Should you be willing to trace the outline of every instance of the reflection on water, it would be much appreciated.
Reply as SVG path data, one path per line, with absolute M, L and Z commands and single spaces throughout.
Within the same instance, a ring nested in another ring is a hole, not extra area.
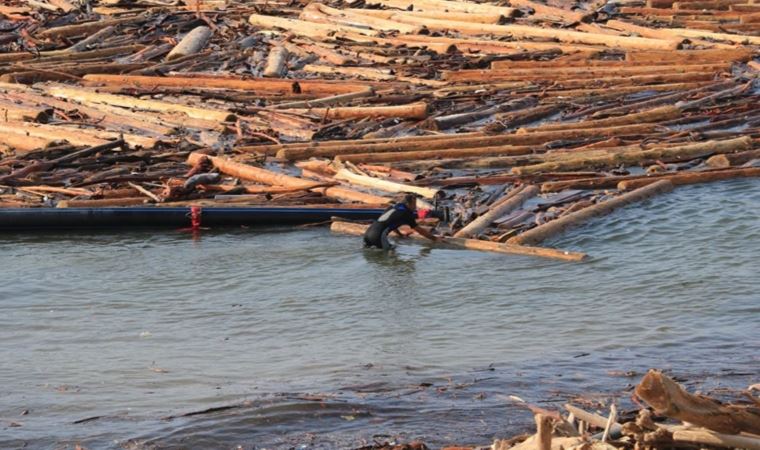
M 433 442 L 487 442 L 492 437 L 530 426 L 530 415 L 504 400 L 510 393 L 532 401 L 562 401 L 576 394 L 600 398 L 621 393 L 637 379 L 610 375 L 662 366 L 690 379 L 690 388 L 742 387 L 758 378 L 760 347 L 757 260 L 760 249 L 760 185 L 756 179 L 682 188 L 599 219 L 546 244 L 590 253 L 592 259 L 576 264 L 525 257 L 442 249 L 404 241 L 391 253 L 362 249 L 360 238 L 331 235 L 327 230 L 209 230 L 196 240 L 186 232 L 0 235 L 0 306 L 0 448 L 50 448 L 79 441 L 90 448 L 196 448 L 244 446 L 275 447 L 302 445 L 331 448 L 397 435 Z M 224 405 L 232 408 L 182 416 Z

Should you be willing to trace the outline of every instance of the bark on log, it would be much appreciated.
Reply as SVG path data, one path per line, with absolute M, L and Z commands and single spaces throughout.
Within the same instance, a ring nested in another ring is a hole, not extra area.
M 532 245 L 559 234 L 569 227 L 578 225 L 593 217 L 610 213 L 615 209 L 650 197 L 661 193 L 670 192 L 674 186 L 668 181 L 662 180 L 650 185 L 593 205 L 538 226 L 508 240 L 507 243 L 518 245 Z
M 89 200 L 66 200 L 58 202 L 56 206 L 58 208 L 70 208 L 79 207 L 88 208 L 111 207 L 121 207 L 142 205 L 150 202 L 146 197 L 128 197 L 126 198 L 113 198 Z
M 760 434 L 760 412 L 751 409 L 733 405 L 722 405 L 713 399 L 703 396 L 690 394 L 670 378 L 658 371 L 650 370 L 636 387 L 635 392 L 637 396 L 653 407 L 658 414 L 707 428 L 722 433 L 737 434 L 743 432 Z
M 517 209 L 527 200 L 538 194 L 539 190 L 537 186 L 533 185 L 519 187 L 516 192 L 503 202 L 499 202 L 491 207 L 488 211 L 474 220 L 453 235 L 457 238 L 467 238 L 477 236 L 495 220 Z
M 291 112 L 301 114 L 315 114 L 321 117 L 340 120 L 347 119 L 370 118 L 376 117 L 411 119 L 423 119 L 427 117 L 428 104 L 422 102 L 418 102 L 405 105 L 391 106 L 341 107 L 321 108 L 299 109 L 284 109 L 279 111 L 286 112 Z
M 536 414 L 534 418 L 536 423 L 537 429 L 535 436 L 537 450 L 551 450 L 552 446 L 552 439 L 553 429 L 551 417 L 541 414 Z
M 566 261 L 580 261 L 586 258 L 586 254 L 582 253 L 565 251 L 548 248 L 504 244 L 495 242 L 470 239 L 454 238 L 443 238 L 443 242 L 452 246 L 466 249 L 518 255 L 541 257 Z M 362 224 L 334 221 L 331 226 L 331 231 L 338 233 L 357 235 L 363 235 L 368 226 Z M 425 239 L 416 233 L 409 236 L 418 239 Z
M 380 163 L 410 161 L 421 160 L 440 160 L 454 158 L 467 158 L 483 156 L 500 155 L 528 155 L 542 149 L 534 146 L 514 146 L 507 145 L 503 146 L 495 146 L 460 149 L 448 149 L 421 151 L 390 152 L 349 154 L 336 156 L 336 160 L 341 161 L 346 161 L 354 163 Z
M 604 119 L 565 123 L 550 123 L 542 125 L 538 127 L 525 129 L 527 131 L 542 131 L 587 128 L 609 127 L 634 124 L 661 122 L 680 118 L 682 112 L 680 108 L 675 106 L 665 106 L 632 114 Z
M 388 192 L 396 193 L 409 192 L 415 193 L 429 199 L 434 199 L 440 191 L 437 189 L 407 185 L 390 181 L 357 174 L 351 172 L 345 169 L 340 169 L 334 177 L 339 180 L 347 181 L 350 183 L 368 187 Z
M 224 173 L 238 178 L 270 185 L 303 188 L 310 188 L 313 182 L 284 174 L 277 173 L 264 169 L 198 153 L 191 153 L 188 158 L 188 164 L 193 166 L 200 162 L 202 158 L 208 158 L 214 166 Z M 312 192 L 316 192 L 325 196 L 345 201 L 354 201 L 371 204 L 390 204 L 391 199 L 340 187 L 327 187 L 308 189 Z
M 752 150 L 741 152 L 716 155 L 707 159 L 705 163 L 709 166 L 715 168 L 727 168 L 733 166 L 739 166 L 755 159 L 760 159 L 760 149 Z
M 752 177 L 760 177 L 760 167 L 751 167 L 747 168 L 716 170 L 697 172 L 682 172 L 660 176 L 655 179 L 646 178 L 646 177 L 633 180 L 626 180 L 618 183 L 618 189 L 625 190 L 637 189 L 663 179 L 668 180 L 674 185 L 682 185 L 702 183 L 720 181 L 737 178 Z
M 720 62 L 748 62 L 752 57 L 752 50 L 745 48 L 738 48 L 730 50 L 714 50 L 710 49 L 702 50 L 683 50 L 675 52 L 669 51 L 652 51 L 626 52 L 625 62 L 631 64 L 700 64 Z

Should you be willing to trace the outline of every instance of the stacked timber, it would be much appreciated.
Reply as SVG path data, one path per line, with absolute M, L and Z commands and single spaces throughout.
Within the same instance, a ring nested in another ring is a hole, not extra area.
M 450 212 L 448 222 L 427 219 L 449 245 L 518 252 L 515 246 L 533 245 L 612 209 L 683 185 L 760 175 L 760 88 L 760 20 L 753 0 L 614 2 L 544 3 L 532 0 L 512 0 L 506 3 L 441 0 L 380 0 L 376 2 L 194 0 L 189 2 L 115 1 L 8 0 L 0 8 L 0 207 L 232 205 L 384 207 L 400 193 L 411 192 Z

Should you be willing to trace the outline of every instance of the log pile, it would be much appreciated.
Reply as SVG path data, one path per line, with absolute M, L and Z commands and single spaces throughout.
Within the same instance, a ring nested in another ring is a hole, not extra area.
M 490 446 L 478 447 L 464 446 L 443 448 L 451 450 L 535 450 L 565 449 L 581 450 L 666 449 L 677 448 L 686 450 L 739 448 L 746 449 L 760 449 L 760 400 L 750 391 L 745 392 L 748 402 L 725 404 L 706 396 L 689 393 L 671 378 L 659 371 L 650 370 L 636 387 L 635 395 L 642 403 L 642 409 L 619 414 L 614 404 L 610 408 L 609 413 L 601 414 L 590 412 L 571 404 L 565 405 L 564 413 L 525 404 L 535 415 L 536 433 L 508 439 L 498 439 Z
M 413 192 L 451 213 L 448 223 L 432 221 L 439 234 L 486 244 L 533 245 L 591 217 L 681 185 L 760 175 L 759 7 L 752 0 L 624 1 L 620 2 L 512 0 L 496 4 L 452 0 L 300 1 L 184 0 L 8 1 L 0 7 L 0 207 L 65 207 L 206 205 L 303 205 L 386 206 L 401 192 Z

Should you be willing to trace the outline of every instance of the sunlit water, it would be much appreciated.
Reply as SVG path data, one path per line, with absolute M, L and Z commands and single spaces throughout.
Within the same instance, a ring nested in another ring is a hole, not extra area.
M 189 235 L 173 231 L 0 236 L 0 448 L 72 448 L 76 442 L 90 448 L 215 448 L 348 447 L 374 441 L 421 438 L 429 443 L 482 443 L 530 428 L 530 413 L 506 399 L 510 394 L 550 407 L 576 395 L 597 399 L 621 399 L 648 367 L 661 367 L 689 380 L 689 388 L 743 387 L 760 380 L 760 183 L 753 179 L 689 187 L 634 205 L 570 231 L 545 245 L 587 252 L 592 259 L 578 264 L 524 257 L 434 248 L 403 242 L 392 256 L 361 249 L 359 238 L 332 235 L 325 229 L 271 230 L 211 230 L 195 240 Z M 232 404 L 236 408 L 183 417 L 185 413 Z M 618 374 L 635 370 L 633 378 Z

